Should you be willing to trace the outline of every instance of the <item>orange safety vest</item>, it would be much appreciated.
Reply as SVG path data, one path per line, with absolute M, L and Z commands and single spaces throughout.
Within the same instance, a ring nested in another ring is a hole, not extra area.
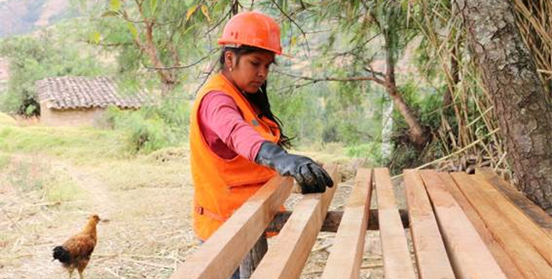
M 193 223 L 194 231 L 200 239 L 205 240 L 209 237 L 250 197 L 264 184 L 276 174 L 275 170 L 259 165 L 240 155 L 232 159 L 223 159 L 213 152 L 207 144 L 200 129 L 198 118 L 200 104 L 204 96 L 211 91 L 220 91 L 232 97 L 246 122 L 248 123 L 267 140 L 277 143 L 280 138 L 280 131 L 277 124 L 265 117 L 261 118 L 257 117 L 254 109 L 245 98 L 223 75 L 219 73 L 209 79 L 199 92 L 191 114 L 190 140 L 191 158 L 191 168 L 195 190 L 194 197 Z

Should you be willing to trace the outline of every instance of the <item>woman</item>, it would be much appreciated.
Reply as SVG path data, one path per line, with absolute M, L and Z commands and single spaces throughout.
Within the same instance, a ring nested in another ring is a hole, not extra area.
M 324 192 L 326 187 L 332 187 L 333 183 L 326 171 L 309 158 L 302 156 L 289 154 L 282 148 L 290 146 L 290 139 L 282 133 L 281 124 L 272 113 L 266 91 L 266 83 L 270 65 L 274 63 L 275 55 L 281 54 L 280 35 L 280 28 L 273 19 L 259 12 L 243 12 L 233 17 L 226 25 L 219 43 L 224 47 L 220 58 L 221 68 L 220 72 L 210 78 L 199 92 L 192 112 L 190 138 L 192 174 L 195 188 L 194 201 L 194 231 L 203 242 L 208 238 L 250 197 L 264 184 L 275 175 L 293 176 L 301 187 L 303 194 Z

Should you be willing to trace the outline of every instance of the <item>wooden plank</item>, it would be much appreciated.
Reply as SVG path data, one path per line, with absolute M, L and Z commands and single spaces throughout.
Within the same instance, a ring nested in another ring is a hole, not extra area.
M 447 191 L 452 195 L 455 200 L 461 207 L 464 212 L 493 256 L 501 268 L 508 278 L 523 278 L 522 274 L 514 263 L 489 231 L 487 227 L 478 214 L 460 190 L 452 178 L 449 173 L 437 173 L 443 183 Z
M 543 229 L 547 232 L 549 236 L 552 236 L 552 217 L 526 197 L 509 183 L 504 180 L 497 175 L 489 168 L 485 168 L 483 169 L 476 169 L 476 173 L 481 175 L 503 195 L 508 198 L 530 218 Z
M 414 269 L 405 233 L 401 223 L 399 214 L 396 205 L 395 197 L 392 184 L 389 175 L 389 171 L 385 168 L 376 168 L 374 172 L 375 185 L 377 196 L 381 240 L 383 253 L 384 269 L 385 278 L 389 279 L 394 278 L 400 279 L 413 278 L 417 278 Z
M 207 279 L 216 278 L 229 278 L 237 268 L 241 261 L 257 241 L 280 207 L 291 192 L 293 182 L 292 178 L 286 178 L 278 176 L 268 182 L 244 204 L 191 256 L 171 275 L 170 279 L 184 279 L 203 278 Z
M 469 220 L 453 197 L 445 188 L 444 184 L 435 171 L 429 170 L 425 170 L 420 172 L 428 193 L 431 199 L 440 228 L 452 263 L 456 274 L 458 278 L 507 278 Z
M 350 196 L 339 228 L 335 238 L 333 247 L 321 278 L 326 279 L 351 278 L 359 278 L 360 268 L 363 257 L 365 237 L 368 224 L 370 220 L 368 218 L 371 198 L 372 184 L 371 169 L 359 169 L 355 179 L 355 184 Z
M 435 217 L 428 197 L 425 190 L 423 182 L 419 174 L 416 170 L 404 170 L 404 177 L 407 205 L 410 218 L 412 239 L 414 246 L 419 277 L 422 279 L 445 278 L 455 278 Z
M 343 215 L 343 211 L 328 211 L 325 218 L 324 222 L 321 228 L 321 232 L 337 232 Z M 284 211 L 282 212 L 278 212 L 266 230 L 268 232 L 279 232 L 283 227 L 293 212 L 289 211 Z M 379 226 L 378 209 L 370 209 L 369 214 L 366 218 L 371 222 L 368 222 L 367 230 L 379 230 Z M 399 209 L 399 213 L 403 227 L 404 228 L 409 228 L 408 212 L 403 209 Z
M 335 186 L 327 189 L 324 194 L 309 194 L 304 196 L 295 207 L 293 213 L 271 247 L 270 248 L 251 278 L 265 279 L 268 278 L 280 278 L 284 279 L 293 278 L 298 278 L 314 244 L 340 179 L 337 165 L 330 165 L 324 167 L 331 176 Z
M 477 174 L 471 176 L 472 180 L 477 181 L 480 191 L 482 192 L 492 201 L 495 207 L 504 213 L 504 217 L 510 221 L 518 231 L 520 235 L 524 237 L 528 243 L 532 245 L 551 266 L 552 264 L 552 238 L 540 227 L 529 218 L 507 198 L 506 198 L 497 190 L 482 176 Z
M 469 176 L 464 173 L 453 173 L 452 176 L 462 192 L 467 198 L 472 206 L 478 213 L 500 245 L 506 252 L 525 278 L 548 278 L 552 272 L 552 268 L 533 246 L 525 240 L 513 224 L 504 216 L 511 212 L 503 212 L 495 206 L 493 200 L 485 194 L 485 191 L 479 188 L 480 186 L 478 182 L 472 179 L 473 176 Z

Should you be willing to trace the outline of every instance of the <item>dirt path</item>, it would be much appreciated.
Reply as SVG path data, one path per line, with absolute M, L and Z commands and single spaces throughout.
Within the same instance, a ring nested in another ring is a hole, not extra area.
M 88 278 L 159 278 L 159 274 L 172 272 L 172 268 L 180 261 L 178 255 L 197 245 L 191 233 L 182 228 L 189 227 L 188 220 L 189 212 L 183 212 L 182 197 L 192 196 L 181 188 L 138 188 L 126 190 L 119 190 L 101 181 L 98 172 L 106 170 L 88 167 L 76 166 L 70 163 L 39 155 L 17 155 L 12 156 L 8 174 L 12 177 L 1 177 L 2 185 L 0 189 L 2 212 L 0 212 L 0 279 L 17 278 L 66 278 L 67 274 L 58 262 L 52 262 L 51 250 L 54 246 L 59 245 L 68 237 L 81 229 L 86 222 L 86 217 L 94 213 L 99 215 L 104 221 L 98 225 L 98 243 L 89 266 L 85 272 Z M 41 191 L 32 191 L 22 194 L 13 184 L 28 184 L 46 179 L 48 173 L 62 174 L 70 179 L 82 193 L 77 200 L 55 204 L 44 202 L 44 197 Z
M 85 278 L 168 278 L 175 268 L 196 249 L 198 243 L 191 229 L 190 215 L 192 188 L 189 180 L 163 187 L 164 183 L 137 183 L 131 187 L 103 180 L 106 171 L 126 180 L 133 178 L 126 174 L 118 175 L 124 164 L 130 164 L 133 176 L 141 166 L 124 161 L 102 166 L 82 166 L 40 155 L 13 155 L 9 169 L 0 171 L 0 182 L 9 182 L 0 184 L 0 267 L 0 279 L 25 278 L 39 278 L 50 279 L 67 278 L 67 274 L 58 262 L 52 262 L 52 248 L 80 230 L 86 222 L 86 217 L 95 212 L 105 221 L 98 225 L 98 243 L 85 274 Z M 10 184 L 33 185 L 33 181 L 49 175 L 67 177 L 82 193 L 77 200 L 55 204 L 45 202 L 41 191 L 22 193 Z M 304 271 L 303 279 L 317 278 L 329 254 L 334 235 L 330 233 L 321 233 Z M 380 263 L 381 257 L 377 233 L 370 232 L 366 240 L 366 263 Z M 332 205 L 331 210 L 339 210 L 348 197 L 352 181 L 348 181 L 339 187 Z M 176 164 L 166 170 L 155 169 L 164 173 L 163 177 L 168 177 L 176 169 L 180 169 L 185 180 L 189 172 L 183 160 L 167 164 Z M 381 278 L 381 266 L 363 270 L 362 278 Z M 160 168 L 159 164 L 148 164 L 145 169 Z M 301 195 L 295 195 L 287 201 L 297 200 Z
M 60 172 L 69 176 L 71 180 L 75 182 L 78 187 L 86 193 L 79 202 L 90 206 L 89 210 L 98 214 L 109 215 L 117 206 L 116 202 L 112 198 L 108 187 L 101 181 L 97 177 L 97 176 L 81 167 L 74 166 L 73 164 L 48 156 L 40 155 L 32 155 L 16 154 L 11 156 L 12 164 L 21 165 L 27 162 L 31 165 L 31 168 L 41 167 L 54 172 Z M 39 174 L 31 174 L 32 175 L 41 175 Z
M 111 216 L 114 211 L 119 207 L 116 200 L 112 198 L 109 188 L 92 173 L 89 173 L 80 168 L 71 165 L 65 162 L 56 161 L 53 167 L 64 169 L 67 174 L 75 181 L 80 188 L 87 192 L 85 203 L 90 204 L 90 211 L 102 216 Z
M 2 216 L 0 220 L 9 219 L 8 228 L 3 228 L 5 222 L 1 222 L 2 238 L 9 239 L 13 236 L 16 240 L 11 248 L 12 256 L 6 260 L 0 261 L 0 278 L 60 278 L 67 276 L 64 270 L 60 266 L 58 262 L 51 262 L 51 248 L 62 243 L 70 234 L 78 232 L 86 222 L 86 215 L 93 212 L 105 216 L 109 216 L 117 206 L 109 194 L 107 186 L 93 176 L 66 162 L 59 161 L 54 158 L 38 155 L 27 155 L 17 154 L 11 156 L 11 167 L 29 170 L 25 179 L 29 181 L 43 181 L 46 174 L 43 172 L 64 173 L 85 193 L 81 199 L 64 204 L 58 205 L 47 202 L 41 202 L 42 198 L 31 192 L 23 194 L 15 189 L 14 185 L 3 185 L 2 196 L 12 202 L 2 206 Z M 14 234 L 9 236 L 10 227 L 15 229 Z M 10 243 L 6 241 L 6 246 Z

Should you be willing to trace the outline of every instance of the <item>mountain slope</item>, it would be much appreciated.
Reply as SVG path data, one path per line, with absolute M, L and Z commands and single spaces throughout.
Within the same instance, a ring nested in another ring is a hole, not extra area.
M 9 0 L 0 2 L 0 38 L 30 32 L 38 27 L 47 26 L 60 19 L 69 12 L 69 0 Z

